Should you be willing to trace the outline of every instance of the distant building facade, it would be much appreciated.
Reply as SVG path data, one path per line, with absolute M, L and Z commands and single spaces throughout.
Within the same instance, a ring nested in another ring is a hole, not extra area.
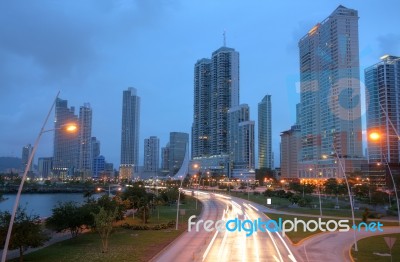
M 22 171 L 26 171 L 25 170 L 27 167 L 30 155 L 31 155 L 33 148 L 30 143 L 22 148 L 22 158 L 21 156 L 22 162 L 21 160 L 22 167 Z M 32 161 L 28 168 L 28 171 L 33 171 L 33 161 Z
M 55 108 L 54 134 L 53 163 L 53 173 L 59 178 L 73 177 L 74 176 L 79 164 L 79 132 L 66 132 L 64 127 L 72 123 L 79 125 L 78 117 L 75 113 L 75 107 L 68 107 L 68 101 L 57 98 Z
M 125 167 L 128 165 L 132 166 L 134 171 L 137 172 L 139 164 L 139 136 L 140 114 L 140 98 L 137 94 L 137 90 L 131 86 L 128 90 L 123 91 L 122 123 L 121 142 L 121 165 Z
M 239 54 L 235 49 L 223 46 L 212 53 L 212 59 L 205 58 L 197 61 L 194 72 L 194 111 L 192 131 L 192 158 L 197 157 L 205 157 L 215 155 L 229 154 L 228 121 L 228 110 L 232 107 L 239 106 Z
M 374 65 L 365 69 L 365 82 L 369 97 L 367 99 L 367 130 L 370 132 L 374 131 L 380 133 L 381 137 L 379 141 L 374 141 L 368 140 L 368 158 L 370 163 L 384 162 L 395 163 L 400 163 L 400 145 L 397 133 L 400 129 L 400 57 L 386 55 L 381 58 L 381 61 Z
M 361 169 L 360 165 L 363 161 L 362 144 L 361 112 L 360 89 L 358 25 L 358 11 L 339 5 L 329 17 L 316 25 L 299 41 L 300 65 L 300 93 L 301 157 L 299 164 L 299 176 L 303 178 L 322 177 L 322 178 L 337 177 L 341 178 L 344 174 L 333 158 L 325 159 L 321 156 L 330 156 L 334 154 L 340 157 L 347 172 L 351 172 Z
M 258 162 L 259 168 L 266 168 L 273 169 L 272 158 L 272 114 L 271 109 L 272 111 L 271 95 L 266 95 L 258 105 Z
M 79 170 L 83 176 L 83 179 L 87 179 L 92 177 L 92 166 L 93 162 L 91 142 L 92 142 L 92 110 L 89 103 L 85 103 L 84 106 L 81 106 L 79 112 Z
M 178 132 L 171 132 L 170 134 L 169 149 L 169 165 L 170 175 L 175 175 L 177 172 L 181 167 L 185 156 L 189 141 L 189 135 L 188 133 Z
M 169 162 L 169 157 L 170 147 L 168 142 L 167 145 L 161 149 L 161 170 L 163 174 L 169 174 L 170 167 Z
M 281 162 L 280 166 L 281 170 L 281 178 L 298 178 L 298 161 L 300 157 L 301 143 L 301 130 L 299 125 L 293 125 L 290 130 L 284 131 L 281 134 Z
M 160 149 L 159 143 L 159 139 L 155 136 L 151 136 L 151 137 L 144 140 L 144 172 L 152 173 L 156 174 L 159 170 Z
M 51 157 L 42 157 L 38 159 L 38 176 L 41 178 L 46 179 L 50 179 L 51 177 L 53 165 L 53 158 Z

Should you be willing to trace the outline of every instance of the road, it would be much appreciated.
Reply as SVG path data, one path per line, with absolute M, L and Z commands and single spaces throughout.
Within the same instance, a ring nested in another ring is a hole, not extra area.
M 296 261 L 295 255 L 285 240 L 278 232 L 255 232 L 250 236 L 246 236 L 246 231 L 224 232 L 220 232 L 216 230 L 208 232 L 200 225 L 199 231 L 195 232 L 195 226 L 192 226 L 192 230 L 183 234 L 166 249 L 156 256 L 152 261 L 178 261 L 182 262 L 187 261 L 216 261 L 220 262 L 229 261 L 273 261 L 277 262 Z M 264 221 L 269 220 L 262 211 L 247 201 L 242 199 L 217 194 L 201 192 L 196 191 L 195 194 L 203 204 L 203 208 L 202 213 L 199 219 L 217 221 L 223 219 L 226 221 L 237 218 L 241 220 L 249 219 L 253 221 L 260 218 Z M 246 230 L 250 230 L 249 226 L 245 226 Z
M 333 232 L 321 234 L 318 234 L 311 238 L 305 240 L 302 244 L 297 247 L 297 253 L 306 259 L 304 261 L 313 262 L 322 261 L 327 262 L 348 261 L 352 261 L 350 257 L 349 251 L 351 247 L 354 243 L 354 235 L 352 230 L 348 232 Z M 383 232 L 369 232 L 361 231 L 356 233 L 357 241 L 363 238 L 378 235 L 386 234 L 399 233 L 399 227 L 386 227 Z

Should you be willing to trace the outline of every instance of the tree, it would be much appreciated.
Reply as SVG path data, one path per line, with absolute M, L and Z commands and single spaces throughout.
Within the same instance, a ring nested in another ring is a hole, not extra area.
M 380 191 L 376 191 L 371 194 L 371 204 L 375 206 L 380 205 L 386 204 L 385 203 L 388 197 L 388 194 L 384 192 Z
M 332 194 L 336 196 L 337 196 L 340 194 L 344 194 L 347 192 L 347 188 L 344 184 L 338 183 L 337 179 L 335 178 L 330 178 L 326 180 L 324 184 L 325 192 L 328 194 Z
M 314 190 L 316 186 L 312 184 L 301 184 L 298 182 L 292 182 L 290 183 L 289 184 L 289 189 L 294 191 L 300 194 L 311 194 Z
M 9 250 L 19 249 L 19 261 L 23 261 L 23 254 L 26 249 L 30 247 L 35 248 L 44 245 L 45 242 L 50 239 L 48 235 L 44 232 L 41 225 L 39 216 L 34 214 L 28 215 L 26 212 L 26 210 L 19 207 L 16 214 L 14 222 L 11 236 L 9 244 Z M 11 214 L 7 211 L 3 211 L 5 212 L 0 212 L 0 242 L 2 246 L 4 246 L 10 221 L 11 219 Z
M 95 230 L 99 233 L 102 243 L 102 252 L 104 253 L 108 252 L 108 240 L 113 228 L 113 223 L 116 219 L 118 211 L 118 207 L 113 211 L 108 210 L 107 212 L 102 206 L 97 214 L 92 213 L 94 220 Z
M 149 202 L 147 198 L 141 198 L 139 201 L 139 207 L 137 212 L 137 216 L 141 219 L 144 224 L 146 224 L 147 223 L 149 218 L 150 218 L 150 213 Z
M 165 189 L 160 192 L 160 195 L 166 203 L 172 204 L 176 202 L 177 201 L 179 192 L 178 187 L 170 187 Z M 185 197 L 184 193 L 182 191 L 181 193 L 181 201 L 183 201 Z
M 153 199 L 153 203 L 154 205 L 157 209 L 157 219 L 159 222 L 159 206 L 164 204 L 164 201 L 162 197 L 158 195 L 159 196 L 157 196 Z
M 88 223 L 88 221 L 85 221 L 85 217 L 80 206 L 78 206 L 76 202 L 69 201 L 71 202 L 60 203 L 52 209 L 52 216 L 46 220 L 46 226 L 58 232 L 62 232 L 68 230 L 71 232 L 72 237 L 76 237 L 81 231 L 84 225 Z

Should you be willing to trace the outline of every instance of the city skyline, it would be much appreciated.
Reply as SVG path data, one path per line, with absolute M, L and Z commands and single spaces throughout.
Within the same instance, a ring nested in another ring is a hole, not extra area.
M 258 4 L 257 8 L 248 4 L 234 4 L 227 6 L 222 3 L 209 2 L 203 7 L 200 2 L 157 5 L 156 1 L 146 3 L 128 6 L 87 3 L 83 6 L 73 5 L 69 6 L 71 13 L 58 16 L 62 9 L 49 3 L 41 4 L 27 3 L 35 16 L 26 13 L 15 3 L 2 3 L 0 10 L 6 10 L 16 16 L 1 15 L 3 22 L 9 24 L 12 30 L 2 32 L 6 40 L 0 45 L 1 67 L 1 95 L 3 102 L 0 107 L 0 120 L 6 124 L 1 132 L 0 156 L 19 156 L 21 147 L 33 142 L 39 128 L 57 90 L 61 89 L 61 96 L 75 106 L 90 102 L 93 110 L 93 132 L 102 143 L 102 153 L 115 167 L 119 164 L 121 92 L 129 86 L 137 88 L 142 100 L 143 118 L 139 141 L 152 135 L 160 136 L 160 145 L 165 146 L 169 132 L 176 131 L 190 133 L 192 119 L 193 65 L 196 60 L 223 45 L 222 33 L 225 28 L 227 45 L 240 52 L 241 64 L 241 101 L 248 103 L 252 111 L 250 119 L 256 119 L 256 105 L 266 92 L 274 96 L 273 113 L 272 151 L 278 156 L 280 132 L 289 128 L 295 121 L 295 105 L 300 99 L 295 87 L 299 82 L 297 40 L 340 4 L 358 10 L 360 34 L 360 71 L 375 63 L 380 56 L 387 53 L 398 56 L 400 39 L 393 22 L 399 19 L 394 11 L 399 4 L 393 1 L 383 6 L 377 1 L 367 5 L 360 1 L 347 1 L 331 3 L 294 3 Z M 52 135 L 45 135 L 35 158 L 52 156 Z M 99 29 L 85 19 L 87 13 L 78 8 L 89 9 L 94 21 L 98 21 L 101 15 L 105 15 L 105 34 L 100 34 Z M 27 37 L 33 37 L 31 41 L 23 41 L 13 31 L 26 32 L 26 25 L 19 22 L 21 15 L 33 26 Z M 281 11 L 285 11 L 292 18 L 278 28 L 271 25 Z M 210 6 L 214 8 L 211 12 L 203 30 L 196 19 Z M 62 44 L 59 30 L 69 39 L 82 39 L 77 42 Z M 231 15 L 225 14 L 223 18 L 216 18 L 222 8 L 231 10 Z M 279 47 L 269 38 L 273 34 L 283 45 Z M 185 20 L 194 29 L 188 32 L 187 27 L 179 24 Z M 174 70 L 162 72 L 171 63 Z M 182 98 L 180 103 L 170 103 L 177 97 Z M 199 30 L 205 37 L 192 36 Z M 265 12 L 270 11 L 271 18 L 263 18 Z M 148 62 L 140 52 L 151 56 Z M 94 48 L 91 41 L 100 44 L 98 49 Z M 232 15 L 238 15 L 237 21 L 228 18 Z M 106 60 L 115 52 L 114 60 Z M 157 56 L 158 63 L 149 62 Z M 126 20 L 117 19 L 121 13 Z M 151 55 L 144 50 L 155 50 Z M 125 51 L 115 53 L 119 47 Z M 129 20 L 129 14 L 137 15 Z M 112 34 L 113 28 L 121 28 Z M 160 44 L 156 39 L 165 39 Z M 59 21 L 51 25 L 59 17 Z M 42 38 L 49 42 L 41 42 Z M 48 32 L 43 31 L 44 26 Z

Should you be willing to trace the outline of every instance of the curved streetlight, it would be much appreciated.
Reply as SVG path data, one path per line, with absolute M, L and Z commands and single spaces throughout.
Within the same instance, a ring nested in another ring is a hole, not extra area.
M 184 180 L 183 176 L 180 176 L 181 180 L 180 187 L 178 189 L 178 195 L 177 206 L 176 221 L 176 230 L 178 230 L 179 216 L 179 212 L 180 198 L 181 192 L 183 181 Z
M 198 205 L 198 194 L 201 178 L 201 172 L 200 168 L 201 168 L 199 164 L 195 163 L 193 166 L 193 168 L 198 170 L 199 176 L 197 189 L 196 193 L 197 197 L 194 198 L 196 198 L 195 207 L 197 211 Z M 196 175 L 195 176 L 196 178 Z
M 400 225 L 400 217 L 399 200 L 397 190 L 393 175 L 389 164 L 386 156 L 382 151 L 383 158 L 384 156 L 385 164 L 387 165 L 391 178 L 393 185 L 396 198 L 397 207 L 398 217 L 399 227 Z M 369 136 L 370 140 L 376 142 L 380 141 L 382 137 L 381 134 L 375 131 L 374 131 L 369 134 Z M 393 137 L 397 137 L 400 141 L 400 137 L 397 136 L 397 135 Z
M 13 226 L 16 214 L 19 204 L 20 198 L 25 180 L 26 180 L 27 174 L 31 165 L 41 137 L 43 133 L 60 129 L 63 129 L 68 132 L 76 132 L 78 128 L 76 124 L 73 123 L 62 125 L 58 128 L 47 130 L 44 129 L 50 116 L 60 92 L 58 92 L 50 109 L 46 117 L 41 129 L 35 142 L 34 146 L 30 155 L 21 180 L 17 195 L 15 201 L 8 229 L 2 256 L 1 262 L 5 262 L 6 260 L 8 248 L 11 236 Z
M 339 163 L 339 165 L 343 173 L 347 187 L 349 196 L 351 210 L 353 226 L 355 226 L 355 220 L 354 211 L 353 198 L 351 193 L 350 188 L 346 174 L 346 172 L 340 159 L 337 151 L 334 145 L 332 143 L 332 147 L 334 151 L 336 156 Z M 358 249 L 356 234 L 356 231 L 353 227 L 353 231 L 355 250 L 357 253 Z

